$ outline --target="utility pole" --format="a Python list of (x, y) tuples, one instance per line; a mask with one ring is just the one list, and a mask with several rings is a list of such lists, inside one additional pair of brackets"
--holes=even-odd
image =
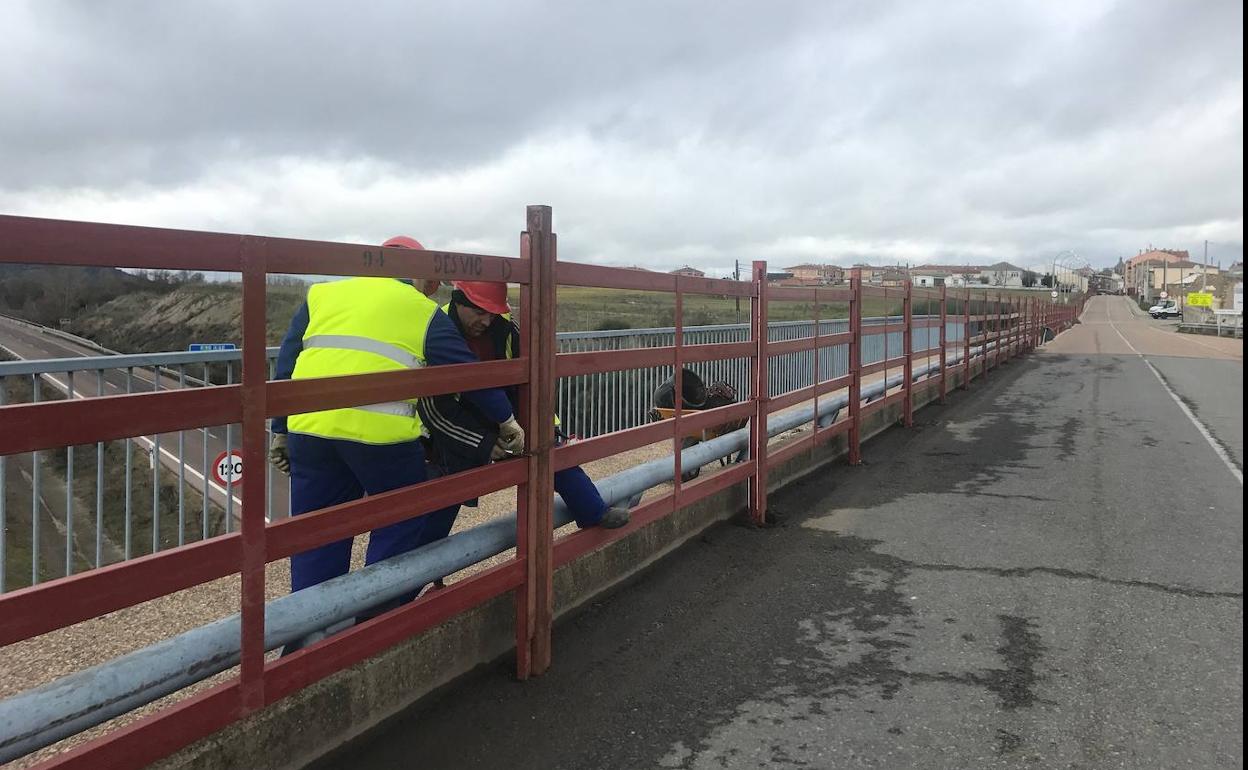
[[(735, 302), (735, 323), (740, 325), (741, 321), (740, 295), (734, 296)], [(740, 281), (740, 272), (739, 259), (734, 259), (734, 281)]]
[(1208, 247), (1209, 241), (1205, 238), (1204, 245), (1204, 254), (1202, 266), (1202, 282), (1201, 289), (1202, 293), (1205, 292), (1206, 286), (1208, 263)]

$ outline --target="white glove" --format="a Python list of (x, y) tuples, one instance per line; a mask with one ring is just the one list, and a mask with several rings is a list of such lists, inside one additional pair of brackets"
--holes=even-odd
[(506, 453), (517, 455), (524, 453), (525, 433), (514, 416), (513, 416), (499, 426), (499, 436), (496, 447)]

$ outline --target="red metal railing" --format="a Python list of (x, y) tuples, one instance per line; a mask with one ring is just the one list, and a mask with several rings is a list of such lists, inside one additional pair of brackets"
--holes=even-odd
[[(0, 455), (220, 424), (242, 423), (244, 466), (264, 467), (266, 421), (275, 416), (488, 387), (519, 385), (528, 450), (524, 457), (266, 525), (264, 473), (243, 486), (241, 531), (0, 595), (0, 644), (9, 644), (235, 573), (241, 577), (241, 666), (234, 678), (49, 760), (46, 768), (141, 767), (304, 687), (503, 593), (514, 593), (518, 678), (540, 674), (550, 667), (554, 569), (729, 486), (748, 481), (749, 516), (759, 525), (766, 519), (768, 469), (847, 433), (850, 464), (860, 463), (863, 418), (900, 400), (904, 425), (912, 425), (916, 390), (936, 386), (945, 398), (948, 374), (960, 367), (966, 384), (972, 371), (971, 348), (988, 343), (975, 357), (982, 372), (1039, 343), (1042, 328), (1066, 329), (1079, 309), (1016, 299), (972, 300), (970, 292), (865, 286), (857, 270), (846, 287), (786, 288), (768, 284), (766, 262), (754, 262), (751, 281), (724, 281), (559, 262), (550, 207), (531, 206), (515, 258), (0, 216), (0, 262), (224, 271), (242, 273), (242, 384), (0, 407)], [(507, 281), (521, 286), (522, 357), (512, 360), (305, 381), (265, 381), (266, 277), (269, 273)], [(274, 662), (264, 661), (265, 564), (296, 553), (514, 485), (518, 488), (516, 557)], [(553, 472), (669, 439), (676, 457), (673, 490), (635, 508), (629, 526), (618, 530), (586, 529), (555, 539), (552, 520)], [(672, 366), (676, 389), (673, 418), (556, 448), (552, 418), (555, 377), (654, 366)], [(555, 353), (555, 291), (557, 284), (672, 293), (676, 331), (672, 346), (580, 353)], [(749, 357), (752, 389), (740, 403), (689, 415), (682, 410), (681, 368), (688, 363)], [(681, 482), (680, 439), (692, 432), (748, 417), (750, 427), (749, 460), (689, 483)], [(751, 339), (746, 342), (687, 345), (683, 338), (682, 310), (686, 295), (748, 298), (751, 308)], [(769, 413), (845, 390), (849, 407), (833, 422), (772, 450), (766, 437)], [(781, 342), (768, 342), (769, 304), (773, 301), (803, 301), (815, 304), (815, 335)], [(795, 351), (812, 351), (815, 363), (814, 383), (783, 393), (769, 393), (768, 360)], [(922, 350), (923, 359), (939, 358), (937, 374), (914, 383), (914, 329), (939, 324), (939, 350)], [(902, 321), (863, 330), (863, 300), (901, 301)], [(868, 405), (861, 402), (864, 379), (902, 368), (905, 384)], [(850, 349), (849, 373), (825, 380), (819, 369), (820, 349), (841, 345)], [(844, 303), (850, 320), (848, 333), (822, 334), (818, 323), (821, 305)], [(870, 334), (885, 334), (884, 361), (862, 366), (862, 340)], [(939, 303), (939, 320), (914, 320), (914, 298)], [(963, 323), (963, 340), (949, 340), (946, 328), (950, 318)], [(888, 334), (903, 333), (903, 350), (888, 351)], [(960, 346), (963, 361), (950, 364), (948, 348)], [(972, 338), (972, 327), (991, 321), (992, 327)], [(955, 297), (961, 312), (948, 312)]]

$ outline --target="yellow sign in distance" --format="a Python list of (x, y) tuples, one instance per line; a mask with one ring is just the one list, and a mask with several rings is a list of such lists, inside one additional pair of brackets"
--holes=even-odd
[(1214, 294), (1210, 293), (1198, 292), (1188, 293), (1186, 300), (1186, 304), (1193, 307), (1212, 307)]

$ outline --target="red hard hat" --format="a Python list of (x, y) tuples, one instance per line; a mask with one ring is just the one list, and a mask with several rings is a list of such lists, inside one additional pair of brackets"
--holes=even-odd
[(498, 282), (456, 281), (452, 283), (454, 288), (462, 292), (471, 303), (488, 312), (501, 315), (510, 312), (510, 307), (507, 300), (507, 284)]
[(381, 247), (393, 247), (420, 250), (424, 250), (423, 245), (415, 239), (408, 236), (400, 235), (392, 237), (383, 243)]

